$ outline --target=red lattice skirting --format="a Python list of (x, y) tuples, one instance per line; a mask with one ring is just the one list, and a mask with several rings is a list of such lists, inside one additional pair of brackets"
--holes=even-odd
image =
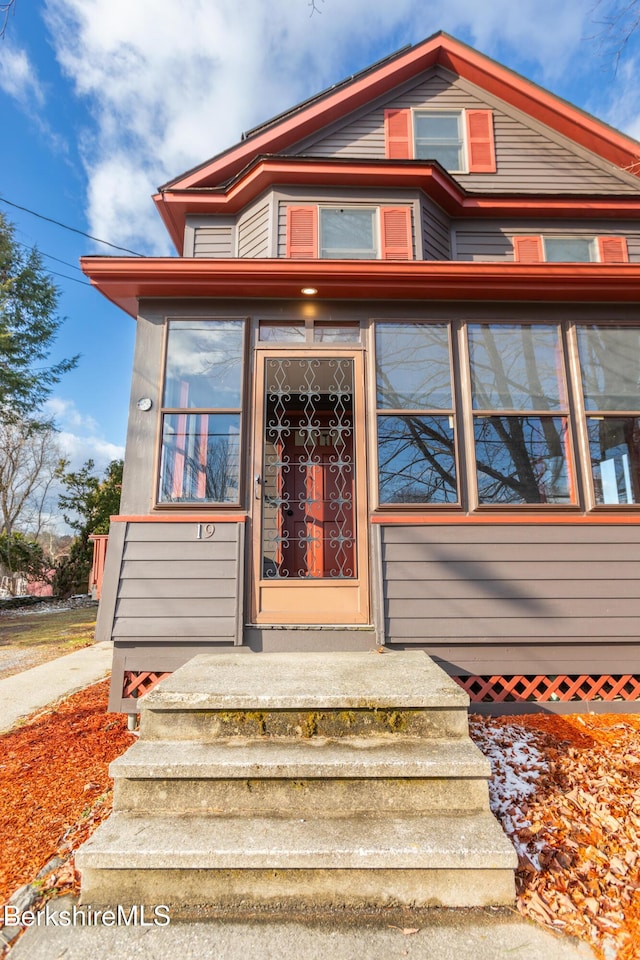
[(610, 701), (617, 700), (632, 701), (640, 698), (640, 677), (631, 675), (613, 676), (569, 676), (565, 675), (553, 676), (494, 676), (482, 677), (478, 676), (454, 677), (458, 683), (469, 695), (472, 703), (482, 703), (571, 701)]
[(157, 672), (125, 671), (123, 682), (123, 698), (130, 699), (134, 699), (138, 698), (152, 690), (160, 681), (171, 675), (171, 672)]

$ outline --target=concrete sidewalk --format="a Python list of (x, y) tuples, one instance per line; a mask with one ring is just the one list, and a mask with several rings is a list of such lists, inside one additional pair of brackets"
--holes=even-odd
[(104, 678), (111, 668), (113, 644), (109, 642), (100, 642), (29, 669), (0, 681), (0, 734), (14, 727), (18, 721), (46, 707), (50, 704)]
[(485, 909), (435, 910), (412, 917), (410, 911), (399, 916), (382, 911), (378, 919), (330, 917), (319, 920), (290, 920), (278, 918), (242, 921), (219, 919), (206, 922), (176, 922), (166, 926), (106, 927), (31, 927), (10, 952), (10, 960), (111, 960), (116, 956), (132, 960), (231, 960), (388, 960), (407, 957), (417, 960), (595, 960), (589, 946), (572, 939), (560, 937), (518, 917), (514, 911)]

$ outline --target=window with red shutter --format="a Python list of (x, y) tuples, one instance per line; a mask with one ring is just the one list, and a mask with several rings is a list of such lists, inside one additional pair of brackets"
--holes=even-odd
[(493, 115), (491, 110), (474, 110), (466, 110), (467, 138), (468, 166), (469, 173), (496, 173), (496, 163), (493, 124)]
[(539, 263), (544, 261), (543, 245), (541, 236), (518, 236), (513, 238), (514, 260), (521, 263)]
[(380, 213), (381, 243), (381, 258), (388, 260), (413, 260), (413, 250), (411, 220), (411, 211), (409, 207), (382, 207)]
[(413, 155), (411, 111), (407, 109), (385, 110), (385, 151), (387, 159), (411, 159)]
[(315, 259), (318, 255), (318, 215), (317, 206), (312, 205), (308, 206), (287, 206), (286, 253), (286, 257), (294, 259)]

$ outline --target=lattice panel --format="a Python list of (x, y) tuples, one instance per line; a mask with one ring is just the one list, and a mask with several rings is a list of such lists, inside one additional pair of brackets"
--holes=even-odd
[(136, 699), (151, 691), (160, 681), (171, 675), (171, 672), (157, 672), (125, 671), (123, 681), (123, 697), (127, 699)]
[(509, 677), (501, 676), (482, 677), (478, 676), (455, 677), (456, 682), (469, 694), (472, 703), (489, 702), (497, 703), (527, 701), (543, 702), (556, 701), (603, 701), (607, 702), (616, 700), (633, 701), (640, 698), (640, 677), (632, 675), (612, 676), (570, 676), (566, 675), (550, 676), (543, 675), (533, 676), (518, 675)]

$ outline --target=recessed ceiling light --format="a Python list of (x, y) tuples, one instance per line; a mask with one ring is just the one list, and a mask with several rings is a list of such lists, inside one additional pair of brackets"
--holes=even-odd
[(303, 295), (310, 296), (316, 295), (318, 292), (317, 288), (310, 286), (301, 288), (301, 292)]

